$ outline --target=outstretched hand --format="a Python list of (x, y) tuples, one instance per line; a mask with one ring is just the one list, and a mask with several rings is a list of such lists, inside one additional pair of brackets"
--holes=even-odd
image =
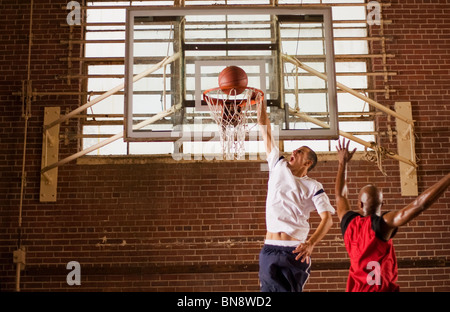
[(342, 141), (342, 144), (340, 140), (338, 146), (336, 146), (338, 154), (338, 157), (339, 163), (348, 163), (351, 159), (356, 151), (356, 148), (351, 152), (350, 153), (348, 147), (349, 149), (350, 140), (347, 141), (347, 145), (344, 138)]
[(307, 241), (304, 243), (302, 243), (296, 247), (296, 249), (291, 253), (297, 253), (296, 260), (300, 260), (301, 258), (301, 262), (305, 262), (305, 260), (308, 265), (310, 261), (310, 256), (311, 256), (314, 245), (311, 243)]

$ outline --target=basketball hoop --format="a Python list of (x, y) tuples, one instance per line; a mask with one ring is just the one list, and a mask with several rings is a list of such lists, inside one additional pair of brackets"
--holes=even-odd
[(254, 88), (246, 87), (244, 92), (238, 94), (233, 90), (227, 94), (222, 91), (220, 87), (207, 90), (203, 92), (203, 98), (207, 103), (212, 117), (219, 127), (219, 131), (222, 148), (222, 152), (226, 159), (241, 159), (245, 157), (245, 148), (244, 143), (246, 136), (251, 129), (252, 121), (256, 125), (256, 114), (252, 106), (261, 104), (264, 98), (264, 94), (261, 90)]

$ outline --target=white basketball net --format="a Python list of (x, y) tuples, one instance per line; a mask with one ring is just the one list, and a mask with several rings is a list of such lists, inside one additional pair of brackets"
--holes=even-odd
[(211, 116), (218, 125), (223, 156), (228, 160), (245, 158), (245, 148), (244, 144), (246, 136), (253, 126), (257, 124), (256, 115), (256, 107), (261, 104), (264, 97), (263, 92), (257, 89), (247, 88), (242, 94), (236, 95), (233, 89), (230, 95), (222, 92), (220, 88), (216, 88), (204, 92), (204, 98), (209, 107)]

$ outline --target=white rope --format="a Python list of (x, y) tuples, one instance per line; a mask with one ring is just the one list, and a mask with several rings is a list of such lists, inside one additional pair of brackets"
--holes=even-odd
[(386, 158), (386, 155), (394, 155), (394, 153), (390, 152), (390, 151), (374, 142), (370, 142), (371, 146), (370, 148), (374, 150), (372, 151), (368, 151), (366, 145), (365, 150), (365, 154), (364, 156), (367, 161), (373, 162), (377, 163), (377, 166), (384, 176), (387, 176), (387, 174), (383, 167), (382, 161)]

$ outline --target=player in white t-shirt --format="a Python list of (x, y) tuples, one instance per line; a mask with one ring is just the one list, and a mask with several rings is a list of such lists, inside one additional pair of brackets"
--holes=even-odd
[[(279, 157), (279, 152), (271, 133), (271, 126), (267, 114), (266, 108), (263, 103), (258, 110), (258, 121), (261, 133), (264, 139), (270, 173), (269, 174), (268, 191), (266, 203), (266, 221), (267, 231), (264, 245), (261, 251), (259, 260), (260, 268), (259, 275), (261, 286), (261, 291), (302, 291), (309, 276), (311, 263), (310, 257), (314, 247), (325, 235), (332, 226), (332, 215), (335, 211), (323, 189), (322, 184), (308, 177), (307, 173), (314, 168), (317, 162), (317, 156), (309, 147), (303, 146), (292, 152), (289, 160), (284, 157)], [(320, 214), (321, 221), (314, 233), (308, 238), (310, 228), (308, 220), (311, 212), (315, 210)]]

